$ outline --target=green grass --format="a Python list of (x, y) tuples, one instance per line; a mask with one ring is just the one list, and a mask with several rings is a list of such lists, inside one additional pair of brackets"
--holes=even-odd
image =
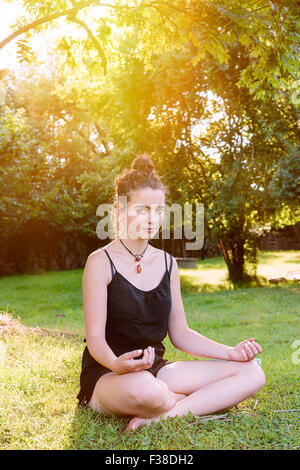
[[(0, 325), (0, 449), (149, 449), (153, 450), (230, 449), (299, 449), (298, 411), (292, 411), (300, 408), (297, 393), (299, 386), (299, 354), (295, 356), (294, 341), (299, 339), (299, 325), (300, 285), (294, 281), (275, 285), (264, 282), (263, 287), (233, 289), (226, 280), (226, 269), (221, 257), (198, 262), (197, 270), (181, 269), (182, 295), (189, 326), (215, 341), (233, 345), (252, 335), (262, 346), (262, 366), (266, 376), (266, 384), (257, 394), (228, 411), (226, 420), (201, 421), (201, 417), (170, 418), (150, 427), (144, 426), (128, 435), (123, 432), (128, 422), (126, 418), (104, 417), (89, 409), (78, 409), (76, 397), (78, 392), (84, 332), (81, 283), (83, 270), (45, 273), (38, 275), (8, 276), (0, 279), (0, 310), (8, 312), (20, 321)], [(299, 269), (299, 251), (261, 252), (258, 270), (261, 277), (283, 276), (286, 272)], [(171, 360), (191, 359), (188, 355), (174, 348), (166, 337), (166, 357)], [(50, 330), (33, 330), (29, 327), (38, 327)], [(280, 413), (274, 410), (289, 410)]]

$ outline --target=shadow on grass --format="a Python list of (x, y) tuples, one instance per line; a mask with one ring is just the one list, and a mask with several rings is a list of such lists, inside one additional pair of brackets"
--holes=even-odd
[(287, 282), (283, 282), (276, 284), (272, 284), (268, 285), (268, 293), (269, 291), (272, 295), (272, 291), (276, 291), (281, 292), (284, 294), (284, 291), (287, 291), (289, 295), (300, 295), (300, 285), (298, 281), (285, 281)]
[(87, 407), (78, 406), (73, 417), (68, 442), (69, 444), (67, 448), (71, 450), (90, 449), (116, 449), (116, 444), (119, 440), (120, 445), (123, 439), (121, 438), (126, 436), (125, 430), (131, 417), (126, 418), (114, 416), (105, 416)]
[(194, 282), (192, 279), (183, 277), (181, 279), (181, 289), (183, 294), (195, 294), (207, 292), (214, 293), (212, 292), (217, 292), (223, 290), (227, 290), (231, 288), (228, 285), (219, 283), (220, 284), (214, 284), (204, 283), (202, 284)]
[[(263, 276), (255, 276), (248, 279), (244, 281), (237, 282), (233, 282), (226, 278), (220, 283), (203, 283), (195, 281), (195, 279), (190, 276), (182, 274), (181, 279), (181, 285), (182, 293), (187, 294), (208, 293), (212, 293), (221, 291), (236, 290), (248, 288), (269, 287), (273, 285), (273, 284), (269, 282), (267, 278)], [(294, 281), (284, 281), (280, 284), (294, 284)]]
[(289, 263), (296, 264), (300, 264), (300, 257), (298, 258), (294, 258), (283, 260), (283, 263)]
[[(192, 448), (197, 449), (199, 445), (198, 441), (192, 442), (196, 432), (203, 431), (203, 427), (207, 428), (217, 433), (221, 422), (231, 421), (237, 413), (237, 407), (232, 407), (227, 410), (221, 410), (211, 415), (203, 416), (194, 416), (190, 413), (188, 416), (175, 417), (169, 418), (158, 423), (153, 423), (151, 427), (146, 426), (142, 426), (135, 431), (125, 432), (129, 421), (131, 417), (105, 416), (86, 407), (77, 407), (72, 421), (66, 450), (117, 450), (166, 449), (166, 441), (170, 441), (171, 448), (183, 449)], [(182, 435), (188, 438), (182, 442)]]
[(273, 252), (265, 251), (261, 251), (258, 256), (258, 259), (261, 260), (273, 260), (276, 258), (281, 259), (282, 257), (282, 253), (279, 251)]
[[(224, 259), (221, 257), (218, 257), (214, 258), (207, 258), (203, 260), (199, 259), (198, 258), (197, 265), (197, 269), (202, 268), (202, 267), (208, 269), (224, 269), (226, 266)], [(181, 268), (179, 269), (183, 269), (185, 268)]]
[[(262, 262), (273, 261), (274, 259), (278, 260), (282, 263), (290, 263), (294, 264), (295, 263), (299, 264), (300, 262), (299, 254), (299, 250), (286, 250), (266, 251), (263, 250), (259, 252), (258, 258), (258, 262)], [(289, 258), (288, 259), (284, 259), (288, 254)]]

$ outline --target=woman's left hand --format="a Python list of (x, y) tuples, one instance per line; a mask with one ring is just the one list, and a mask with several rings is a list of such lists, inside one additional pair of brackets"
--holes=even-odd
[(238, 343), (234, 348), (233, 347), (229, 353), (229, 360), (236, 361), (249, 361), (254, 359), (262, 350), (261, 346), (256, 342), (255, 343), (254, 338), (250, 338)]

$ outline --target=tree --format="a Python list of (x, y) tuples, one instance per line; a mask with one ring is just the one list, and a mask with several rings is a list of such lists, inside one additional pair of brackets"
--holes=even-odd
[[(171, 188), (171, 200), (178, 202), (203, 202), (206, 209), (206, 223), (220, 245), (232, 280), (236, 282), (248, 278), (246, 262), (255, 264), (257, 234), (264, 222), (284, 216), (296, 197), (289, 165), (298, 138), (296, 110), (288, 92), (297, 82), (297, 49), (299, 45), (297, 1), (214, 1), (141, 1), (128, 4), (116, 2), (107, 7), (112, 12), (106, 18), (92, 20), (92, 6), (106, 6), (98, 1), (76, 2), (71, 9), (66, 0), (35, 2), (28, 0), (27, 4), (28, 15), (17, 22), (14, 33), (2, 42), (2, 48), (13, 38), (25, 35), (21, 56), (30, 62), (32, 55), (26, 44), (26, 37), (50, 27), (58, 17), (74, 23), (86, 31), (87, 37), (83, 40), (63, 36), (57, 44), (57, 56), (60, 72), (50, 85), (45, 83), (31, 94), (38, 113), (26, 108), (26, 90), (21, 101), (25, 110), (24, 128), (37, 128), (37, 147), (42, 144), (42, 154), (53, 174), (52, 187), (63, 190), (56, 200), (57, 191), (46, 191), (48, 207), (56, 215), (57, 207), (61, 207), (59, 223), (72, 229), (76, 224), (72, 218), (79, 208), (78, 224), (89, 230), (95, 219), (92, 211), (102, 201), (107, 201), (111, 193), (114, 173), (131, 163), (134, 153), (141, 150), (152, 152), (160, 172)], [(25, 156), (20, 163), (26, 169), (27, 143), (21, 140), (18, 153)], [(285, 176), (278, 198), (278, 175)], [(113, 35), (111, 25), (121, 28), (120, 34)], [(289, 185), (289, 197), (284, 198)], [(4, 120), (4, 129), (10, 124)], [(8, 141), (15, 141), (11, 134)]]
[[(27, 15), (18, 19), (14, 27), (14, 32), (0, 42), (0, 49), (22, 34), (26, 38), (19, 40), (20, 55), (25, 58), (30, 52), (28, 41), (32, 34), (36, 34), (52, 26), (59, 17), (85, 30), (87, 37), (84, 41), (87, 49), (94, 49), (100, 57), (103, 72), (106, 76), (109, 51), (107, 47), (112, 25), (122, 28), (132, 37), (136, 38), (136, 45), (131, 54), (138, 52), (147, 66), (151, 67), (151, 59), (156, 54), (187, 49), (194, 50), (189, 59), (194, 66), (206, 57), (212, 57), (218, 63), (227, 63), (229, 58), (229, 49), (237, 42), (249, 49), (251, 61), (240, 78), (242, 84), (257, 92), (259, 88), (263, 94), (264, 82), (276, 89), (280, 88), (290, 81), (292, 75), (296, 80), (299, 66), (299, 0), (178, 0), (170, 2), (162, 0), (142, 0), (128, 4), (121, 1), (106, 4), (99, 0), (71, 0), (72, 8), (67, 0), (54, 0), (40, 1), (30, 0), (25, 3)], [(107, 18), (92, 22), (94, 7), (103, 7), (111, 10)], [(69, 59), (72, 60), (72, 50), (68, 50)]]
[[(50, 254), (54, 257), (60, 256), (57, 265), (61, 266), (61, 253), (51, 253), (51, 249), (58, 249), (59, 239), (68, 234), (69, 238), (94, 236), (97, 221), (96, 208), (101, 202), (106, 202), (108, 196), (105, 175), (110, 179), (113, 163), (110, 161), (111, 169), (104, 161), (108, 156), (104, 145), (102, 145), (103, 136), (97, 133), (97, 128), (87, 115), (77, 110), (75, 105), (62, 101), (54, 92), (54, 76), (52, 82), (47, 77), (32, 75), (28, 72), (27, 76), (13, 80), (11, 76), (6, 76), (6, 103), (0, 107), (0, 222), (1, 238), (0, 249), (1, 257), (8, 263), (20, 260), (18, 271), (23, 272), (26, 268), (28, 247), (25, 243), (31, 244), (37, 259), (41, 256), (51, 262)], [(42, 239), (46, 241), (42, 247)]]
[[(298, 164), (294, 157), (299, 139), (298, 117), (297, 110), (292, 103), (288, 92), (281, 92), (274, 96), (273, 90), (267, 90), (263, 98), (249, 93), (249, 89), (238, 86), (239, 76), (249, 63), (249, 54), (246, 48), (237, 45), (232, 47), (229, 64), (219, 65), (204, 60), (197, 68), (188, 67), (183, 54), (175, 56), (170, 53), (160, 57), (154, 62), (150, 80), (153, 87), (151, 115), (153, 149), (157, 159), (173, 170), (168, 177), (174, 187), (181, 194), (180, 201), (196, 201), (204, 204), (207, 225), (221, 249), (228, 268), (229, 278), (235, 284), (250, 280), (256, 272), (258, 240), (270, 221), (279, 219), (286, 224), (296, 222), (300, 212), (292, 212), (298, 197), (296, 186)], [(281, 181), (282, 191), (278, 193), (279, 176), (284, 172), (286, 177)], [(289, 167), (291, 158), (294, 163)]]

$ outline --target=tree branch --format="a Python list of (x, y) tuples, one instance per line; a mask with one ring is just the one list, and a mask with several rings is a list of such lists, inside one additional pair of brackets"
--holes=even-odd
[[(64, 16), (75, 16), (78, 11), (86, 7), (95, 6), (101, 6), (108, 7), (116, 9), (133, 9), (136, 7), (131, 7), (127, 5), (116, 5), (104, 3), (100, 3), (100, 0), (92, 0), (88, 1), (79, 1), (73, 8), (55, 13), (36, 20), (22, 27), (8, 36), (2, 41), (0, 43), (0, 49), (1, 49), (15, 38), (31, 29), (35, 29), (40, 25), (57, 19)], [(141, 5), (137, 8), (143, 8), (152, 7), (156, 5), (163, 5), (170, 8), (170, 9), (174, 9), (183, 13), (187, 13), (193, 10), (194, 7), (183, 9), (173, 5), (167, 2), (161, 1), (157, 1), (152, 3)]]
[(164, 1), (159, 1), (159, 0), (148, 4), (140, 5), (142, 7), (153, 7), (156, 5), (162, 5), (167, 7), (171, 9), (174, 9), (182, 13), (188, 13), (196, 9), (197, 5), (195, 7), (195, 5), (191, 7), (181, 8), (171, 4), (171, 3)]
[[(188, 152), (190, 157), (193, 161), (195, 164), (199, 166), (204, 180), (206, 185), (209, 187), (209, 184), (207, 175), (204, 167), (201, 161), (202, 160), (195, 157), (193, 150), (193, 145), (191, 142), (190, 145), (188, 147)], [(196, 149), (199, 150), (201, 149)]]
[(168, 21), (174, 25), (175, 26), (175, 30), (177, 30), (177, 28), (178, 28), (176, 24), (170, 17), (171, 16), (168, 16), (162, 13), (162, 12), (158, 7), (157, 5), (151, 5), (151, 7), (155, 9), (155, 10), (159, 12), (159, 13), (163, 19), (164, 21)]
[(107, 73), (107, 60), (103, 50), (100, 45), (93, 33), (90, 29), (85, 22), (75, 17), (76, 18), (72, 18), (72, 21), (77, 23), (86, 30), (86, 31), (88, 35), (92, 41), (100, 56), (102, 60), (103, 70), (105, 76)]
[(0, 49), (10, 42), (16, 37), (26, 32), (31, 29), (34, 29), (40, 25), (54, 20), (64, 16), (71, 15), (76, 15), (77, 11), (81, 9), (91, 5), (91, 1), (78, 2), (77, 6), (71, 9), (58, 12), (44, 17), (34, 21), (12, 33), (8, 36), (2, 41), (0, 43)]
[[(98, 155), (99, 153), (96, 148), (96, 147), (85, 135), (83, 131), (78, 128), (76, 129), (78, 133), (88, 145), (91, 149), (95, 155)], [(69, 124), (69, 122), (66, 118), (62, 113), (63, 112), (59, 112), (59, 115), (61, 119), (63, 119), (66, 124)]]
[[(76, 130), (78, 133), (91, 149), (95, 155), (99, 156), (100, 152), (97, 149), (96, 145), (87, 137), (86, 136), (82, 130), (81, 130), (77, 125)], [(101, 130), (99, 126), (95, 121), (94, 124), (96, 128), (100, 138), (101, 142), (104, 147), (106, 152), (104, 156), (110, 156), (110, 152), (107, 143), (103, 138)], [(66, 124), (70, 123), (66, 118), (61, 111), (58, 113), (61, 119), (63, 119)]]
[(94, 124), (96, 128), (102, 144), (104, 147), (106, 151), (106, 156), (111, 156), (111, 153), (107, 143), (103, 138), (102, 132), (100, 128), (100, 127), (97, 122), (94, 122)]

